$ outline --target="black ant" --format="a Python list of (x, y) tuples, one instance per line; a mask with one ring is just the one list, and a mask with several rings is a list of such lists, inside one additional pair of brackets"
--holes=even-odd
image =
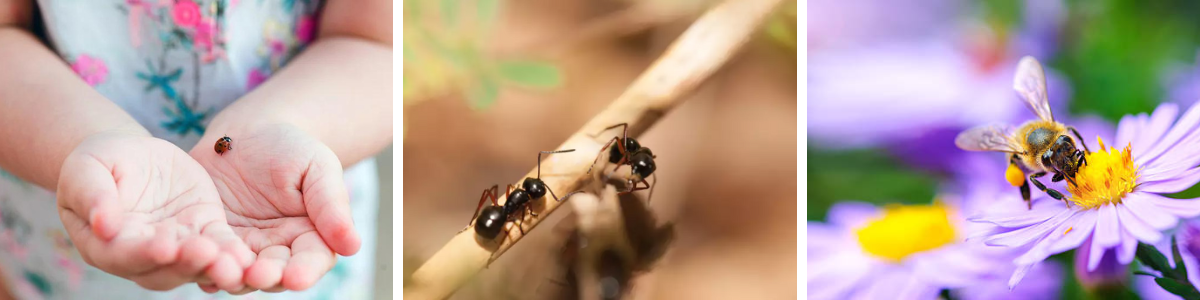
[[(471, 221), (475, 221), (475, 230), (477, 234), (489, 240), (494, 239), (508, 221), (513, 221), (524, 236), (525, 232), (521, 223), (515, 223), (524, 220), (526, 212), (537, 218), (537, 213), (533, 212), (529, 204), (531, 200), (543, 198), (548, 190), (556, 202), (561, 201), (549, 187), (540, 178), (541, 154), (549, 154), (571, 152), (576, 151), (572, 149), (555, 151), (541, 151), (538, 155), (538, 172), (537, 178), (525, 178), (521, 188), (516, 188), (511, 184), (507, 184), (507, 199), (504, 206), (498, 205), (498, 184), (484, 190), (476, 211), (467, 225), (460, 232), (464, 231), (471, 226)], [(485, 208), (483, 206), (490, 195), (492, 205)], [(564, 200), (572, 195), (582, 191), (575, 191), (563, 196)], [(522, 213), (520, 218), (513, 218), (517, 212)]]
[[(634, 139), (628, 137), (627, 133), (628, 127), (628, 123), (622, 123), (605, 128), (602, 132), (610, 130), (618, 127), (624, 127), (622, 133), (622, 137), (615, 137), (611, 140), (601, 149), (588, 171), (589, 175), (600, 155), (604, 153), (605, 149), (609, 149), (609, 162), (616, 164), (618, 168), (622, 165), (630, 165), (630, 175), (627, 179), (628, 190), (619, 193), (618, 195), (622, 195), (631, 193), (635, 191), (651, 188), (651, 184), (647, 183), (646, 178), (652, 176), (656, 168), (654, 160), (656, 157), (648, 147), (643, 147)], [(615, 147), (609, 148), (619, 140), (624, 140)], [(643, 187), (638, 187), (637, 183), (643, 184)], [(599, 133), (591, 137), (598, 137)]]

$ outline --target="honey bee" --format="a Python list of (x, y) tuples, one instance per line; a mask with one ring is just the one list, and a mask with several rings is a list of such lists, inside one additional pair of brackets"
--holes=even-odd
[[(1080, 134), (1074, 127), (1065, 125), (1054, 120), (1047, 97), (1045, 77), (1043, 69), (1037, 59), (1027, 56), (1020, 60), (1014, 79), (1013, 88), (1032, 110), (1037, 115), (1038, 119), (1028, 121), (1015, 129), (1006, 124), (983, 125), (966, 130), (957, 136), (955, 142), (960, 149), (971, 151), (992, 151), (1009, 153), (1009, 166), (1005, 174), (1006, 180), (1012, 185), (1018, 187), (1024, 200), (1031, 210), (1030, 189), (1025, 177), (1039, 189), (1055, 199), (1066, 201), (1062, 193), (1052, 188), (1048, 188), (1037, 179), (1049, 173), (1053, 173), (1052, 182), (1059, 182), (1065, 179), (1071, 184), (1075, 184), (1074, 177), (1080, 166), (1086, 165), (1085, 152), (1090, 153)], [(1080, 152), (1068, 131), (1076, 137), (1084, 150)]]

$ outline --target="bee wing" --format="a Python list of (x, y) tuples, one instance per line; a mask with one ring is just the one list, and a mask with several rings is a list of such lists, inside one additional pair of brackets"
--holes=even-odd
[(1022, 146), (1011, 137), (1008, 126), (996, 124), (975, 127), (967, 130), (959, 134), (955, 139), (955, 143), (960, 149), (971, 151), (996, 151), (1012, 153), (1021, 152)]
[(1047, 90), (1044, 70), (1038, 61), (1034, 58), (1030, 56), (1025, 56), (1020, 61), (1014, 77), (1013, 87), (1039, 118), (1046, 121), (1054, 121), (1047, 97)]

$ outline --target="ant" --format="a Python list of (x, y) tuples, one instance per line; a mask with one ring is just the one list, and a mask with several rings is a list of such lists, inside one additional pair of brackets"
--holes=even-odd
[[(601, 133), (618, 127), (623, 127), (622, 133), (622, 137), (614, 137), (601, 149), (591, 167), (589, 167), (588, 173), (589, 175), (600, 155), (604, 153), (605, 149), (609, 149), (609, 162), (616, 164), (618, 169), (621, 165), (630, 165), (630, 175), (627, 179), (628, 190), (619, 193), (618, 195), (624, 195), (637, 191), (651, 188), (651, 184), (647, 183), (646, 178), (652, 176), (656, 168), (654, 160), (656, 157), (648, 147), (643, 147), (634, 139), (628, 137), (627, 133), (628, 127), (628, 123), (622, 123), (605, 128)], [(599, 136), (599, 132), (595, 135), (590, 136), (594, 138)], [(616, 147), (611, 147), (615, 142), (618, 142)], [(643, 184), (643, 187), (638, 187), (637, 183)]]
[[(530, 200), (542, 199), (548, 190), (557, 202), (561, 201), (549, 187), (540, 178), (540, 171), (541, 155), (559, 153), (572, 152), (576, 149), (569, 149), (556, 151), (541, 151), (538, 155), (538, 174), (536, 178), (525, 178), (519, 189), (510, 184), (507, 185), (507, 199), (504, 206), (498, 205), (498, 184), (484, 190), (476, 211), (467, 225), (460, 232), (464, 231), (471, 226), (470, 222), (474, 221), (476, 234), (490, 240), (494, 239), (499, 233), (504, 224), (510, 221), (514, 222), (523, 235), (525, 234), (522, 224), (516, 222), (524, 220), (526, 212), (537, 218), (537, 213), (533, 212), (529, 204)], [(484, 204), (490, 196), (492, 205), (484, 208)], [(574, 191), (560, 199), (564, 200), (572, 195), (582, 191)], [(513, 218), (517, 212), (521, 213), (520, 218)]]

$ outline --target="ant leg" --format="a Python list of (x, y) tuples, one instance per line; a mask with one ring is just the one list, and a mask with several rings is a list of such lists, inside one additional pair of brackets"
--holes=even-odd
[[(590, 173), (594, 167), (594, 166), (598, 160), (604, 153), (614, 142), (618, 141), (618, 137), (615, 137), (609, 141), (599, 152), (594, 160), (593, 164), (590, 166), (587, 173), (590, 174)], [(539, 167), (540, 169), (540, 165), (539, 163)]]
[(1069, 130), (1078, 138), (1080, 143), (1084, 148), (1087, 153), (1091, 153), (1091, 152), (1088, 148), (1085, 141), (1080, 134), (1077, 129), (1072, 126), (1069, 126), (1068, 129)]
[(489, 195), (493, 196), (491, 198), (493, 205), (495, 205), (496, 199), (495, 193), (498, 188), (498, 185), (494, 185), (492, 188), (484, 190), (476, 210), (474, 214), (471, 218), (468, 223), (463, 229), (459, 231), (460, 233), (471, 227), (472, 222), (477, 218), (480, 211), (483, 205), (487, 200)]
[(583, 191), (577, 191), (571, 192), (567, 194), (563, 197), (561, 198), (557, 197), (555, 193), (553, 191), (549, 186), (550, 185), (546, 185), (546, 189), (551, 193), (556, 202), (560, 202), (565, 199), (576, 193), (579, 193)]
[(538, 162), (537, 160), (538, 169), (537, 178), (540, 179), (540, 164), (542, 160), (541, 159), (541, 154), (548, 154), (563, 153), (572, 152), (576, 150), (574, 149), (565, 149), (567, 150), (546, 151), (540, 151), (538, 155)]
[[(657, 178), (656, 173), (655, 173), (650, 176), (653, 178), (654, 183), (649, 186), (649, 193), (647, 197), (647, 204), (649, 204), (652, 199), (655, 186), (657, 185)], [(644, 178), (642, 182), (645, 182)]]
[(589, 134), (590, 137), (594, 138), (599, 137), (600, 134), (606, 131), (619, 127), (625, 126), (626, 131), (628, 123), (618, 123), (620, 124), (613, 125), (608, 127), (597, 133), (593, 135)]
[(538, 217), (538, 215), (537, 213), (532, 211), (532, 208), (528, 205), (525, 206), (526, 211), (534, 217)]
[(1034, 184), (1038, 189), (1046, 193), (1057, 200), (1061, 200), (1066, 201), (1065, 197), (1061, 193), (1054, 189), (1048, 188), (1043, 184), (1036, 179), (1047, 174), (1045, 171), (1032, 174), (1028, 177)]
[[(523, 227), (525, 216), (526, 218), (525, 211), (519, 211), (522, 215), (520, 218), (515, 221), (514, 222), (514, 226), (515, 224), (521, 233), (521, 237), (524, 237), (526, 234)], [(520, 222), (519, 226), (516, 222), (517, 221), (521, 221)]]
[(508, 203), (508, 199), (507, 197), (511, 194), (515, 187), (514, 185), (510, 184), (508, 184), (506, 190), (505, 197), (506, 201), (505, 199), (506, 204)]

